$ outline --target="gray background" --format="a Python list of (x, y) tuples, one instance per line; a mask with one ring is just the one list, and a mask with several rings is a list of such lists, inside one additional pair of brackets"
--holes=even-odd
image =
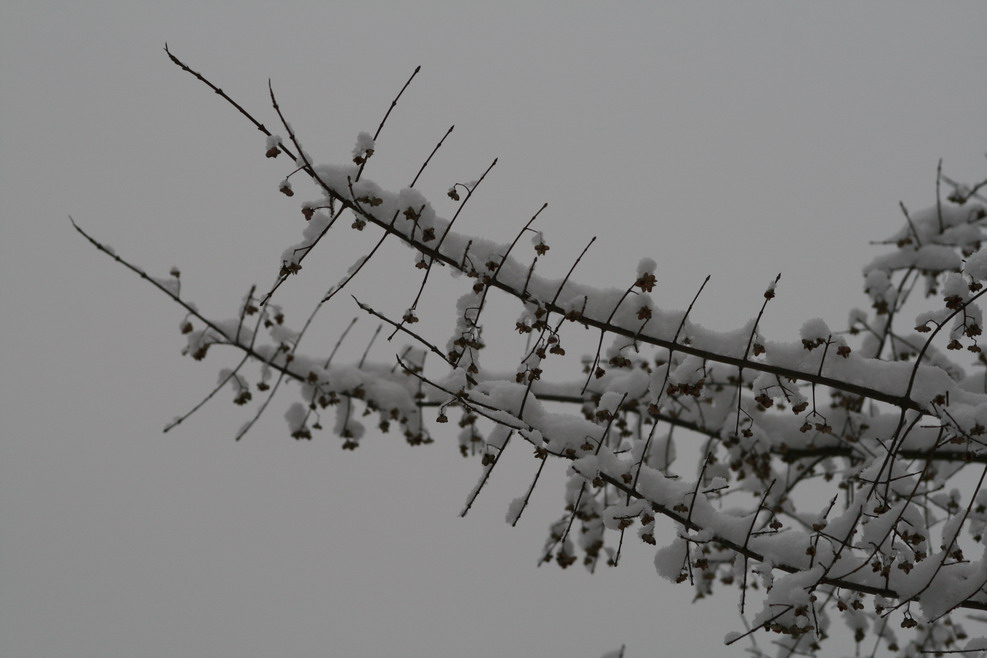
[[(297, 198), (288, 201), (275, 190), (289, 163), (264, 159), (261, 136), (214, 95), (166, 60), (163, 42), (272, 125), (265, 84), (269, 76), (307, 149), (323, 162), (345, 161), (358, 130), (371, 130), (416, 64), (424, 68), (386, 127), (367, 175), (393, 188), (405, 185), (450, 123), (458, 127), (419, 185), (449, 214), (444, 189), (476, 178), (496, 155), (501, 161), (472, 201), (459, 229), (506, 241), (545, 200), (551, 204), (539, 221), (553, 250), (544, 273), (563, 272), (593, 234), (600, 237), (577, 272), (604, 285), (627, 286), (642, 255), (658, 260), (656, 300), (684, 308), (707, 272), (713, 276), (695, 317), (714, 328), (733, 328), (756, 313), (765, 283), (781, 270), (782, 284), (764, 326), (769, 338), (791, 339), (804, 319), (818, 315), (840, 329), (851, 306), (864, 306), (859, 269), (900, 222), (899, 199), (914, 210), (934, 203), (936, 161), (955, 179), (983, 179), (987, 166), (986, 4), (980, 3), (558, 3), (62, 3), (0, 2), (0, 242), (2, 265), (0, 335), (0, 656), (597, 656), (626, 642), (629, 655), (737, 655), (720, 644), (726, 631), (740, 628), (735, 589), (690, 606), (692, 591), (654, 576), (651, 548), (631, 542), (620, 569), (534, 568), (548, 523), (561, 512), (561, 465), (554, 464), (517, 529), (502, 522), (509, 501), (524, 491), (536, 465), (521, 445), (511, 450), (469, 518), (457, 518), (480, 464), (460, 459), (452, 436), (439, 430), (436, 445), (410, 449), (399, 436), (368, 436), (356, 453), (342, 452), (331, 434), (300, 444), (288, 437), (282, 417), (288, 392), (239, 445), (231, 438), (249, 412), (232, 406), (228, 390), (180, 429), (163, 436), (160, 427), (198, 401), (233, 355), (216, 352), (203, 365), (179, 357), (181, 309), (90, 247), (69, 227), (68, 214), (130, 259), (163, 276), (173, 264), (183, 269), (184, 294), (213, 315), (231, 316), (250, 283), (269, 284), (283, 247), (296, 240), (302, 223)], [(279, 297), (295, 325), (373, 236), (341, 230)], [(382, 310), (400, 314), (416, 289), (408, 251), (393, 247), (352, 290)], [(426, 295), (423, 327), (441, 343), (451, 328), (453, 287), (444, 275)], [(325, 353), (356, 308), (341, 297), (302, 349)], [(374, 324), (363, 319), (343, 356), (357, 359)], [(518, 310), (506, 304), (500, 325), (488, 316), (490, 337), (509, 334)], [(372, 358), (389, 362), (401, 343), (375, 345)], [(517, 349), (492, 339), (491, 354), (516, 359)]]

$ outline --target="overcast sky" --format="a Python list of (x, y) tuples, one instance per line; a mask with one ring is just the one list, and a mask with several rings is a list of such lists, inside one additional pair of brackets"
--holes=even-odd
[[(685, 307), (706, 274), (713, 275), (694, 316), (714, 328), (734, 328), (755, 314), (767, 280), (782, 272), (779, 296), (763, 325), (769, 339), (786, 340), (811, 316), (841, 328), (851, 307), (865, 305), (859, 269), (900, 222), (898, 200), (915, 209), (934, 204), (936, 162), (954, 179), (981, 180), (987, 173), (985, 3), (476, 3), (20, 2), (0, 1), (0, 268), (0, 656), (596, 656), (626, 643), (628, 656), (737, 654), (721, 645), (727, 631), (741, 629), (735, 589), (693, 606), (691, 589), (657, 579), (651, 548), (631, 542), (623, 566), (595, 573), (535, 566), (548, 524), (561, 514), (562, 464), (545, 478), (517, 529), (503, 523), (509, 501), (522, 494), (537, 465), (523, 446), (509, 452), (469, 518), (457, 514), (481, 467), (459, 457), (454, 437), (437, 430), (435, 445), (411, 449), (396, 435), (369, 435), (353, 454), (326, 432), (303, 444), (289, 438), (282, 416), (289, 392), (238, 445), (231, 439), (248, 414), (223, 395), (179, 429), (162, 435), (163, 424), (198, 402), (233, 356), (216, 353), (200, 364), (180, 357), (180, 308), (95, 250), (70, 229), (67, 216), (155, 274), (180, 266), (185, 295), (213, 316), (231, 317), (250, 284), (268, 285), (303, 224), (297, 202), (276, 193), (288, 162), (263, 158), (263, 139), (240, 115), (165, 58), (163, 43), (272, 125), (266, 87), (269, 76), (306, 148), (321, 162), (345, 162), (359, 130), (372, 130), (415, 65), (423, 69), (389, 120), (367, 175), (390, 187), (405, 186), (448, 126), (457, 128), (418, 185), (448, 214), (447, 187), (477, 178), (495, 157), (501, 158), (457, 227), (506, 242), (544, 201), (551, 205), (538, 220), (552, 249), (546, 272), (564, 272), (592, 235), (599, 238), (576, 272), (583, 278), (625, 287), (642, 255), (658, 261), (657, 302)], [(343, 231), (309, 260), (279, 298), (296, 324), (366, 245)], [(400, 314), (415, 293), (409, 251), (394, 247), (352, 291), (383, 310)], [(454, 286), (442, 280), (426, 295), (423, 327), (442, 343), (452, 328)], [(305, 349), (324, 353), (358, 308), (341, 296)], [(345, 345), (345, 359), (357, 360), (375, 324), (364, 317)], [(484, 335), (509, 334), (518, 310), (505, 304), (508, 313)], [(401, 345), (377, 344), (370, 357), (388, 363)]]

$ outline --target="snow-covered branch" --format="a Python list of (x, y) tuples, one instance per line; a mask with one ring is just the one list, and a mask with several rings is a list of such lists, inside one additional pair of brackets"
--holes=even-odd
[[(280, 253), (277, 283), (264, 294), (247, 294), (235, 319), (214, 320), (181, 297), (177, 278), (156, 280), (75, 226), (91, 242), (183, 306), (189, 355), (202, 360), (213, 345), (231, 346), (242, 354), (238, 366), (221, 370), (216, 391), (232, 386), (237, 405), (253, 404), (253, 391), (266, 393), (248, 426), (266, 409), (284, 380), (296, 398), (285, 414), (292, 437), (309, 440), (332, 408), (332, 431), (352, 450), (366, 434), (357, 409), (376, 414), (380, 430), (397, 423), (409, 443), (431, 443), (425, 415), (446, 424), (449, 410), (459, 409), (459, 447), (464, 455), (482, 454), (482, 474), (466, 505), (467, 511), (506, 449), (526, 442), (541, 464), (528, 493), (511, 504), (506, 518), (516, 524), (549, 457), (569, 461), (565, 514), (551, 527), (543, 558), (565, 567), (580, 559), (592, 570), (602, 561), (616, 565), (628, 530), (659, 548), (654, 562), (661, 577), (691, 584), (700, 598), (718, 586), (738, 585), (744, 610), (755, 589), (762, 608), (748, 620), (751, 629), (783, 633), (782, 655), (815, 652), (830, 630), (831, 616), (842, 616), (858, 641), (869, 630), (900, 655), (962, 648), (963, 629), (947, 617), (955, 608), (987, 609), (987, 496), (982, 487), (987, 471), (987, 363), (980, 346), (987, 250), (981, 250), (987, 213), (977, 185), (963, 186), (936, 172), (947, 193), (918, 213), (901, 206), (902, 228), (881, 244), (884, 251), (862, 269), (870, 310), (850, 309), (846, 328), (833, 330), (820, 319), (808, 319), (792, 341), (768, 340), (761, 332), (761, 318), (776, 293), (777, 278), (767, 285), (758, 316), (729, 331), (712, 331), (690, 320), (690, 311), (662, 309), (650, 295), (660, 283), (654, 260), (642, 259), (621, 288), (603, 288), (580, 279), (576, 259), (563, 279), (543, 277), (537, 267), (550, 250), (545, 236), (534, 227), (544, 205), (506, 245), (454, 230), (454, 224), (491, 168), (476, 181), (455, 184), (444, 193), (459, 206), (451, 218), (442, 217), (416, 183), (451, 129), (430, 154), (409, 188), (389, 190), (368, 177), (384, 123), (417, 72), (403, 86), (374, 135), (362, 132), (344, 164), (322, 164), (305, 152), (273, 90), (269, 97), (286, 136), (276, 135), (211, 81), (168, 52), (173, 62), (215, 91), (265, 135), (265, 156), (286, 155), (292, 162), (277, 188), (294, 197), (298, 173), (308, 177), (314, 197), (301, 203), (301, 236)], [(332, 365), (332, 355), (308, 356), (298, 347), (320, 308), (375, 264), (372, 257), (389, 236), (411, 249), (409, 276), (422, 276), (418, 294), (405, 309), (390, 310), (357, 304), (414, 344), (391, 362)], [(380, 230), (379, 240), (321, 300), (300, 329), (291, 329), (276, 304), (332, 227)], [(419, 300), (435, 268), (453, 273), (464, 289), (455, 304), (456, 323), (444, 340), (417, 329)], [(512, 372), (484, 366), (485, 330), (524, 334), (528, 341)], [(596, 331), (597, 353), (578, 357), (584, 376), (553, 381), (547, 374), (568, 359), (569, 329), (575, 325)], [(517, 303), (517, 318), (490, 317), (488, 296), (500, 294)], [(698, 463), (679, 467), (676, 445), (698, 446)], [(665, 541), (656, 534), (656, 520), (663, 515), (678, 528)], [(915, 636), (902, 643), (888, 627), (891, 618)], [(245, 372), (258, 368), (262, 379), (253, 386)], [(924, 303), (911, 293), (924, 287)]]

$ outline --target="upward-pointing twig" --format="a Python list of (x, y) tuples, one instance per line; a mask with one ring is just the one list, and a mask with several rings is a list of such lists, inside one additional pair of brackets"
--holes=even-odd
[[(184, 71), (192, 75), (209, 87), (235, 108), (264, 134), (271, 138), (272, 134), (265, 126), (265, 125), (256, 119), (245, 109), (222, 90), (198, 72), (192, 69), (171, 52), (166, 42), (164, 49), (171, 61), (181, 68)], [(294, 161), (296, 159), (295, 155), (286, 147), (281, 143), (278, 148)]]

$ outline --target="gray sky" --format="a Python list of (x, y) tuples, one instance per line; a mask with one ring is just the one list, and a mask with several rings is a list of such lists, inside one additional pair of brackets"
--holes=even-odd
[[(538, 220), (552, 249), (549, 267), (563, 273), (591, 236), (599, 238), (577, 271), (582, 278), (625, 287), (642, 255), (658, 260), (656, 301), (685, 307), (707, 272), (713, 277), (695, 313), (700, 322), (727, 330), (755, 314), (766, 281), (782, 271), (779, 295), (764, 324), (769, 339), (788, 339), (808, 317), (820, 316), (839, 328), (851, 306), (864, 306), (859, 269), (874, 252), (867, 242), (893, 233), (900, 221), (898, 200), (915, 209), (934, 203), (936, 161), (955, 179), (985, 177), (987, 8), (983, 3), (567, 3), (60, 3), (7, 1), (0, 4), (0, 185), (3, 308), (0, 357), (0, 654), (6, 656), (597, 656), (626, 642), (629, 655), (737, 655), (720, 645), (725, 632), (740, 628), (736, 589), (691, 607), (692, 590), (656, 578), (650, 547), (631, 545), (622, 568), (595, 573), (535, 566), (548, 524), (561, 512), (561, 464), (537, 488), (533, 506), (514, 530), (503, 522), (509, 501), (523, 492), (536, 466), (524, 448), (511, 451), (467, 520), (457, 514), (480, 470), (439, 430), (435, 446), (412, 449), (399, 436), (368, 436), (356, 453), (343, 452), (331, 434), (300, 445), (288, 436), (278, 403), (239, 445), (231, 437), (248, 415), (224, 394), (180, 429), (163, 436), (161, 427), (207, 392), (230, 355), (213, 354), (202, 364), (179, 358), (181, 310), (77, 237), (67, 215), (153, 273), (180, 266), (185, 295), (216, 316), (230, 316), (251, 283), (270, 283), (282, 248), (298, 239), (299, 204), (276, 193), (287, 163), (263, 159), (263, 140), (240, 116), (166, 59), (163, 42), (269, 123), (268, 76), (308, 151), (324, 162), (345, 161), (358, 131), (373, 130), (394, 94), (418, 63), (424, 68), (390, 119), (367, 174), (390, 187), (405, 186), (449, 124), (457, 128), (418, 186), (439, 201), (450, 184), (476, 179), (494, 157), (501, 159), (457, 226), (466, 231), (506, 241), (545, 200), (550, 207)], [(365, 245), (343, 230), (279, 298), (296, 324)], [(399, 314), (414, 294), (409, 252), (394, 247), (352, 290), (383, 310)], [(444, 280), (427, 293), (425, 328), (444, 341), (453, 319)], [(306, 349), (325, 352), (357, 308), (341, 297)], [(505, 304), (504, 322), (486, 330), (509, 334), (518, 310)], [(374, 322), (346, 345), (355, 361)], [(401, 345), (380, 342), (372, 356), (386, 362)]]

